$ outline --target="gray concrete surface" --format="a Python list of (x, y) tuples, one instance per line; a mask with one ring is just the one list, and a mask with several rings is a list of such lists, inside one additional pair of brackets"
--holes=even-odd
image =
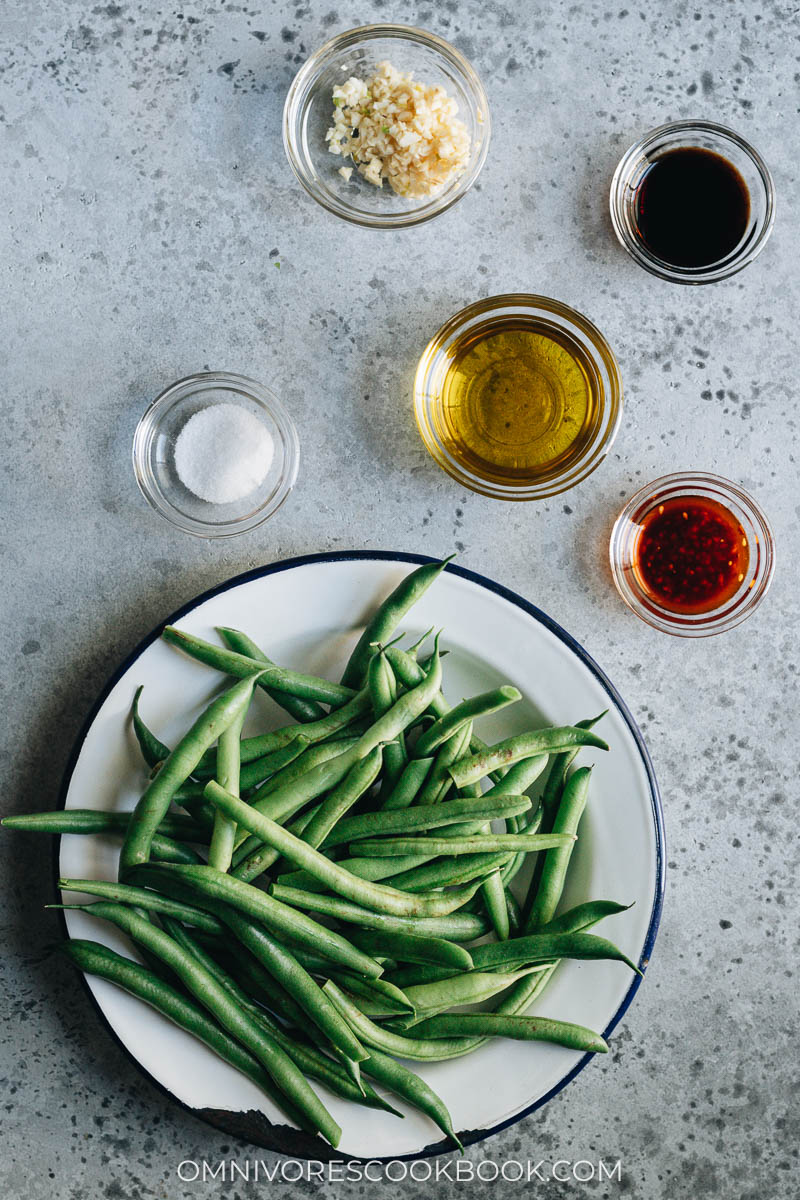
[[(622, 1183), (540, 1183), (546, 1196), (623, 1195), (650, 1200), (709, 1197), (787, 1199), (797, 1194), (796, 889), (798, 542), (797, 461), (797, 13), (792, 3), (528, 3), (490, 0), (395, 5), (378, 0), (248, 4), (4, 0), (0, 14), (0, 141), (4, 491), (2, 532), (4, 811), (52, 806), (73, 738), (107, 674), (152, 626), (199, 591), (251, 566), (296, 554), (345, 547), (398, 548), (440, 554), (459, 548), (461, 561), (530, 596), (583, 642), (617, 683), (644, 727), (664, 791), (669, 845), (668, 900), (651, 970), (605, 1061), (597, 1062), (544, 1110), (467, 1156), (622, 1160)], [(129, 1200), (261, 1194), (267, 1185), (182, 1184), (175, 1173), (181, 1159), (250, 1156), (172, 1105), (141, 1076), (97, 1023), (71, 970), (52, 958), (51, 849), (42, 840), (0, 838), (5, 889), (0, 1084), (4, 1093), (0, 1193), (9, 1200)], [(510, 507), (463, 492), (428, 459), (415, 430), (408, 396), (415, 359), (439, 321), (478, 296), (518, 289), (555, 295), (591, 315), (619, 354), (628, 408), (613, 454), (590, 481), (552, 502)], [(281, 103), (297, 65), (327, 36), (369, 19), (413, 20), (448, 37), (470, 55), (487, 83), (496, 127), (482, 181), (460, 206), (428, 226), (390, 236), (353, 229), (322, 212), (295, 185), (280, 144)], [(174, 532), (139, 497), (130, 468), (130, 438), (143, 407), (169, 381), (206, 366), (240, 371), (277, 386), (297, 420), (304, 454), (297, 492), (263, 530), (215, 545)], [(774, 524), (780, 561), (772, 593), (754, 618), (731, 634), (698, 643), (667, 638), (640, 624), (617, 599), (604, 560), (609, 529), (623, 499), (650, 477), (695, 466), (726, 474), (755, 492)], [(607, 220), (607, 186), (618, 155), (651, 125), (695, 115), (731, 124), (756, 143), (774, 172), (780, 206), (774, 237), (760, 259), (742, 274), (713, 288), (684, 289), (647, 277), (618, 247)], [(312, 1185), (317, 1194), (422, 1196), (432, 1189), (411, 1183)], [(440, 1184), (442, 1194), (484, 1194), (489, 1185)], [(285, 1183), (280, 1194), (296, 1197), (313, 1189)]]

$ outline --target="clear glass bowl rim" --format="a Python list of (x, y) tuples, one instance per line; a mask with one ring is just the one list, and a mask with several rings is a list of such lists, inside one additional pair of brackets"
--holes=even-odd
[[(423, 443), (438, 466), (464, 486), (481, 495), (506, 501), (523, 502), (546, 499), (569, 490), (587, 478), (601, 463), (611, 448), (619, 430), (623, 412), (623, 388), (618, 364), (612, 349), (601, 331), (588, 317), (564, 302), (535, 293), (504, 293), (473, 302), (457, 312), (444, 323), (427, 343), (418, 361), (413, 382), (413, 397), (415, 417)], [(588, 457), (580, 459), (570, 473), (527, 488), (509, 488), (505, 490), (461, 469), (457, 470), (441, 452), (437, 441), (430, 430), (426, 384), (430, 369), (428, 360), (435, 344), (446, 340), (473, 319), (503, 308), (522, 310), (531, 315), (552, 314), (574, 325), (588, 341), (593, 351), (591, 355), (595, 369), (601, 364), (608, 379), (608, 390), (604, 385), (603, 417), (607, 422), (597, 442), (588, 448)], [(581, 342), (582, 350), (587, 354), (587, 347)]]
[[(229, 372), (212, 371), (192, 374), (181, 378), (170, 384), (153, 399), (137, 422), (132, 445), (132, 459), (135, 478), (142, 494), (153, 509), (177, 528), (199, 537), (210, 538), (230, 537), (257, 528), (277, 512), (293, 489), (298, 473), (300, 452), (298, 435), (294, 422), (278, 396), (267, 386), (247, 376)], [(209, 389), (214, 386), (229, 387), (241, 391), (267, 411), (280, 431), (285, 449), (284, 460), (277, 489), (269, 501), (255, 513), (236, 521), (211, 525), (179, 512), (150, 480), (147, 468), (147, 450), (158, 425), (159, 411), (170, 403), (190, 395), (200, 387)]]
[[(609, 201), (611, 221), (618, 241), (640, 266), (662, 279), (688, 285), (697, 285), (716, 282), (736, 274), (755, 259), (764, 247), (774, 227), (776, 200), (774, 182), (768, 167), (758, 151), (743, 137), (733, 129), (714, 122), (699, 120), (686, 120), (662, 124), (647, 133), (623, 154), (612, 176)], [(719, 268), (713, 265), (695, 272), (671, 266), (648, 251), (641, 241), (630, 234), (625, 216), (625, 195), (632, 168), (654, 144), (671, 134), (691, 134), (709, 134), (732, 143), (750, 159), (763, 185), (764, 214), (756, 238), (746, 249)], [(687, 136), (687, 144), (691, 144), (691, 137)]]
[[(299, 69), (290, 86), (284, 106), (282, 124), (284, 148), (293, 173), (308, 194), (326, 210), (350, 222), (364, 227), (380, 229), (400, 229), (423, 223), (448, 210), (469, 191), (479, 176), (487, 157), (491, 135), (491, 120), (488, 99), (484, 86), (474, 67), (464, 55), (443, 38), (417, 27), (394, 23), (361, 25), (336, 35), (313, 53)], [(408, 40), (432, 50), (444, 57), (461, 73), (482, 115), (481, 139), (477, 154), (452, 191), (432, 198), (429, 204), (412, 211), (381, 214), (368, 212), (345, 203), (338, 204), (316, 187), (313, 179), (307, 176), (299, 150), (296, 129), (303, 98), (312, 87), (316, 76), (325, 62), (343, 50), (362, 41), (375, 40), (382, 37)]]
[[(612, 576), (618, 592), (625, 603), (639, 618), (652, 627), (675, 636), (690, 637), (708, 637), (727, 631), (744, 621), (756, 608), (769, 590), (775, 570), (775, 544), (773, 531), (759, 503), (741, 486), (726, 478), (709, 472), (687, 471), (661, 476), (639, 489), (627, 502), (614, 523), (609, 544), (609, 558)], [(704, 613), (682, 616), (657, 607), (649, 597), (646, 604), (629, 581), (625, 540), (636, 514), (650, 509), (658, 497), (666, 494), (692, 494), (692, 490), (698, 494), (714, 492), (713, 498), (724, 504), (726, 499), (745, 513), (758, 535), (760, 550), (757, 564), (749, 564), (753, 574), (753, 583), (749, 590), (726, 602), (721, 608)]]

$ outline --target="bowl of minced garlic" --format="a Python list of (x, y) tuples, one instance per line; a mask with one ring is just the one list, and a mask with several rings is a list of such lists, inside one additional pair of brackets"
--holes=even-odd
[[(368, 183), (381, 187), (385, 179), (393, 191), (401, 196), (432, 196), (465, 171), (469, 163), (470, 137), (466, 125), (458, 116), (458, 104), (442, 87), (415, 82), (411, 74), (400, 71), (387, 61), (382, 61), (368, 80), (352, 77), (333, 90), (333, 123), (325, 135), (332, 153), (350, 158), (358, 171)], [(349, 182), (353, 167), (339, 168), (339, 174)]]
[(475, 71), (459, 51), (441, 39), (416, 28), (392, 25), (371, 25), (342, 34), (321, 48), (300, 70), (287, 97), (284, 115), (284, 140), (289, 160), (300, 182), (319, 203), (343, 218), (371, 227), (398, 227), (422, 222), (447, 209), (470, 189), (485, 162), (490, 132), (488, 106), (484, 89)]

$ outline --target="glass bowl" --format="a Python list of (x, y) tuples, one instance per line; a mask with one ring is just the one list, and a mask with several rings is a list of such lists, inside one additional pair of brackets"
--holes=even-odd
[[(637, 492), (627, 504), (615, 522), (610, 539), (610, 563), (615, 584), (624, 601), (644, 621), (663, 632), (686, 637), (702, 637), (724, 632), (745, 620), (761, 602), (771, 583), (775, 562), (774, 538), (767, 519), (756, 501), (737, 485), (721, 477), (710, 474), (690, 472), (672, 474), (658, 479)], [(677, 613), (658, 604), (643, 585), (636, 568), (638, 542), (644, 518), (657, 506), (677, 497), (686, 499), (697, 497), (711, 500), (732, 513), (748, 542), (749, 558), (747, 570), (736, 592), (713, 610), (689, 614)]]
[[(772, 178), (764, 161), (752, 146), (734, 131), (717, 124), (701, 121), (684, 121), (660, 126), (649, 133), (626, 152), (617, 167), (611, 183), (610, 200), (611, 219), (618, 240), (639, 265), (662, 279), (685, 284), (703, 284), (725, 279), (748, 265), (762, 250), (772, 230), (775, 212), (775, 193)], [(645, 245), (639, 233), (635, 209), (637, 192), (647, 171), (655, 160), (665, 153), (680, 148), (697, 148), (712, 151), (732, 163), (744, 180), (750, 196), (750, 212), (747, 227), (738, 245), (722, 260), (697, 268), (677, 266), (659, 258)]]
[[(153, 508), (179, 529), (203, 537), (226, 537), (255, 528), (274, 514), (284, 501), (295, 483), (299, 462), (299, 443), (294, 423), (277, 397), (264, 386), (246, 377), (222, 372), (196, 374), (173, 383), (153, 401), (138, 423), (133, 442), (133, 467), (140, 490)], [(263, 481), (248, 495), (228, 503), (214, 503), (201, 499), (185, 486), (178, 474), (175, 461), (175, 447), (179, 434), (190, 418), (200, 411), (218, 403), (233, 404), (257, 417), (271, 437), (274, 450), (271, 464)]]
[[(484, 165), (490, 138), (490, 119), (486, 93), (475, 70), (459, 51), (439, 37), (410, 26), (387, 24), (364, 26), (344, 32), (325, 44), (301, 67), (290, 88), (284, 107), (283, 130), (284, 145), (292, 170), (308, 193), (328, 211), (356, 224), (372, 228), (399, 228), (420, 224), (447, 210), (469, 191)], [(400, 197), (387, 186), (376, 187), (354, 171), (348, 183), (338, 173), (340, 167), (350, 165), (350, 160), (330, 152), (324, 135), (332, 123), (332, 89), (354, 75), (365, 78), (384, 58), (425, 85), (440, 85), (458, 102), (458, 116), (466, 124), (471, 140), (471, 156), (465, 172), (430, 197)]]
[[(456, 313), (434, 336), (420, 358), (414, 381), (414, 410), (423, 443), (440, 467), (463, 485), (483, 495), (504, 500), (525, 501), (554, 496), (576, 485), (595, 469), (611, 447), (620, 425), (623, 404), (621, 379), (614, 354), (600, 331), (583, 315), (559, 301), (532, 294), (506, 294), (477, 302)], [(511, 319), (535, 324), (535, 330), (556, 338), (579, 363), (592, 398), (590, 423), (582, 434), (581, 445), (532, 478), (504, 468), (489, 472), (457, 453), (458, 441), (444, 402), (444, 383), (459, 347), (503, 329)], [(563, 410), (556, 378), (532, 381), (549, 389), (554, 422)]]

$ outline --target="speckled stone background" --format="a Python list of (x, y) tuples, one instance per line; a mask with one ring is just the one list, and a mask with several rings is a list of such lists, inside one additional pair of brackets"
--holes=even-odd
[[(797, 1195), (797, 593), (798, 63), (796, 6), (789, 3), (514, 2), (381, 3), (85, 3), (68, 0), (5, 0), (0, 11), (0, 142), (4, 491), (2, 532), (4, 811), (52, 807), (74, 735), (109, 672), (161, 618), (201, 590), (249, 567), (299, 553), (356, 546), (448, 553), (530, 597), (580, 638), (620, 687), (647, 735), (664, 794), (669, 850), (668, 900), (651, 970), (606, 1059), (597, 1061), (545, 1109), (468, 1155), (623, 1161), (622, 1183), (537, 1185), (549, 1197), (621, 1195), (654, 1200), (712, 1197), (784, 1200)], [(3, 1120), (0, 1193), (9, 1200), (129, 1200), (261, 1194), (268, 1185), (182, 1184), (174, 1173), (181, 1159), (251, 1156), (176, 1107), (144, 1080), (99, 1024), (71, 970), (50, 955), (57, 922), (41, 908), (53, 895), (48, 842), (10, 834), (0, 839), (5, 896), (1, 1002)], [(414, 428), (408, 394), (417, 355), (440, 321), (474, 298), (517, 288), (554, 295), (586, 312), (606, 333), (620, 360), (628, 407), (613, 453), (592, 479), (557, 501), (511, 507), (464, 493), (428, 459)], [(349, 227), (323, 212), (294, 183), (279, 140), (282, 101), (297, 65), (329, 35), (371, 19), (413, 21), (447, 36), (472, 58), (488, 87), (496, 131), (481, 182), (460, 206), (428, 226), (388, 236)], [(133, 427), (148, 401), (171, 380), (204, 367), (237, 370), (276, 386), (295, 415), (304, 451), (298, 489), (272, 523), (249, 535), (215, 545), (175, 532), (139, 498), (129, 463)], [(755, 617), (731, 634), (697, 643), (668, 638), (640, 624), (615, 595), (604, 558), (609, 530), (624, 497), (658, 474), (694, 467), (724, 473), (752, 490), (773, 520), (780, 560), (772, 592)], [(709, 288), (683, 289), (648, 277), (617, 246), (607, 216), (607, 185), (620, 152), (652, 125), (691, 115), (721, 120), (753, 140), (773, 169), (779, 201), (776, 231), (760, 259), (736, 278)], [(401, 1185), (281, 1185), (281, 1194), (423, 1196), (430, 1187)], [(484, 1194), (489, 1185), (443, 1185), (439, 1195)], [(516, 1196), (520, 1185), (500, 1182), (491, 1191)]]

